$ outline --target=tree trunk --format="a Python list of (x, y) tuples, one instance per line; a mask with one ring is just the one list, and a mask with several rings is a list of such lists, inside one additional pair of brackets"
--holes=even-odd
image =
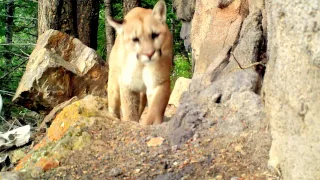
[[(115, 32), (113, 28), (108, 24), (106, 19), (105, 18), (106, 35), (106, 56), (108, 61), (109, 56), (115, 40)], [(105, 6), (105, 17), (109, 16), (113, 16), (112, 7), (113, 0), (104, 0)]]
[(72, 7), (76, 4), (70, 1), (56, 0), (46, 1), (48, 0), (39, 0), (38, 3), (38, 34), (40, 35), (46, 31), (46, 30), (53, 29), (61, 31), (71, 35), (76, 36), (77, 35), (76, 30), (76, 26), (74, 26), (76, 19), (73, 15), (75, 14), (74, 11), (75, 9)]
[(141, 0), (123, 0), (123, 12), (124, 16), (132, 9), (135, 7), (141, 7)]
[(79, 1), (79, 0), (77, 2), (77, 20), (78, 38), (85, 44), (94, 49), (97, 49), (97, 38), (98, 28), (99, 8), (99, 0), (83, 0)]
[[(6, 41), (7, 44), (11, 44), (12, 42), (13, 33), (14, 17), (14, 0), (8, 0), (6, 6), (6, 29), (5, 33)], [(4, 56), (4, 57), (8, 59), (10, 59), (12, 58), (11, 49), (12, 49), (10, 45), (9, 46), (5, 46), (6, 53), (5, 51)]]
[(65, 33), (69, 34), (75, 37), (80, 39), (83, 43), (92, 48), (95, 49), (97, 48), (97, 32), (98, 26), (99, 4), (99, 0), (86, 0), (76, 1), (54, 0), (49, 1), (45, 0), (38, 0), (38, 34), (40, 35), (47, 30), (52, 29), (58, 30)]

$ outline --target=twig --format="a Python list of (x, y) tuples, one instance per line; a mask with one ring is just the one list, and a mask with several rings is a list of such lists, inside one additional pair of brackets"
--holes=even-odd
[(29, 54), (25, 52), (21, 49), (19, 49), (22, 53), (28, 57), (31, 56)]
[(1, 92), (6, 95), (13, 96), (15, 95), (15, 93), (3, 90), (0, 90), (0, 92)]
[(36, 44), (30, 43), (11, 43), (7, 44), (0, 44), (0, 46), (36, 46)]
[(24, 19), (33, 20), (37, 20), (37, 18), (27, 17), (13, 16), (8, 15), (0, 14), (0, 16), (5, 17), (11, 17), (19, 19)]
[(22, 56), (21, 54), (17, 54), (13, 52), (9, 51), (0, 51), (0, 53), (5, 53), (3, 54), (8, 53), (9, 53), (22, 58), (28, 58), (28, 56)]
[(264, 67), (265, 63), (264, 63), (260, 61), (261, 62), (257, 62), (244, 66), (242, 66), (236, 58), (232, 52), (231, 54), (234, 58), (234, 59), (238, 65), (240, 69), (243, 69), (241, 70), (246, 69), (251, 68), (251, 67), (259, 65), (263, 65)]
[(5, 119), (4, 117), (0, 116), (0, 117), (5, 123), (9, 124)]
[(18, 118), (14, 118), (14, 120), (12, 124), (10, 126), (7, 132), (11, 130), (13, 127), (17, 119)]
[(0, 76), (0, 80), (1, 80), (7, 76), (12, 73), (17, 69), (23, 65), (27, 60), (28, 62), (28, 58), (21, 63), (12, 69), (12, 71), (8, 72), (1, 77)]

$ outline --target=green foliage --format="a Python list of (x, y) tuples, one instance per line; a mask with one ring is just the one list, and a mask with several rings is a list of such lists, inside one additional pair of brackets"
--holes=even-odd
[(179, 54), (175, 56), (174, 62), (174, 66), (172, 70), (171, 79), (171, 87), (172, 89), (174, 85), (176, 80), (180, 77), (190, 78), (192, 77), (191, 66), (191, 65), (188, 59), (190, 59), (184, 55), (180, 54)]
[(106, 40), (105, 23), (105, 10), (104, 6), (100, 6), (99, 16), (98, 27), (98, 31), (97, 44), (98, 42), (97, 52), (105, 61), (106, 57)]
[[(6, 44), (6, 39), (5, 35), (6, 29), (6, 16), (7, 18), (6, 10), (7, 0), (0, 0), (0, 94), (2, 95), (4, 102), (4, 116), (11, 116), (12, 113), (20, 113), (23, 109), (14, 105), (11, 101), (13, 95), (24, 72), (28, 56), (32, 51), (36, 42), (37, 36), (37, 3), (34, 1), (18, 0), (14, 0), (14, 16), (13, 20), (14, 24), (12, 28), (13, 31), (12, 44)], [(0, 126), (2, 124), (0, 120)]]

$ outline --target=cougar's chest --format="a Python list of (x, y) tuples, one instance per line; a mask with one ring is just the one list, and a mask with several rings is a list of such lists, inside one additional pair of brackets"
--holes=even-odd
[(144, 82), (143, 79), (143, 66), (136, 61), (137, 60), (131, 60), (133, 61), (128, 61), (127, 63), (123, 65), (123, 67), (120, 79), (120, 84), (122, 84), (126, 86), (132, 90), (138, 92), (144, 92), (146, 91), (146, 87)]

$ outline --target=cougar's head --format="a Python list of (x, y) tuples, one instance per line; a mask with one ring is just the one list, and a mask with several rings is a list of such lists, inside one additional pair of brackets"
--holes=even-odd
[(117, 38), (121, 38), (120, 40), (127, 53), (133, 56), (138, 60), (143, 63), (147, 63), (159, 60), (162, 55), (162, 48), (166, 38), (170, 33), (167, 26), (166, 21), (166, 6), (164, 1), (160, 0), (154, 7), (153, 10), (141, 8), (137, 7), (133, 9), (127, 14), (122, 22), (113, 20), (111, 17), (107, 17), (107, 20), (110, 25), (115, 28), (118, 36)]

